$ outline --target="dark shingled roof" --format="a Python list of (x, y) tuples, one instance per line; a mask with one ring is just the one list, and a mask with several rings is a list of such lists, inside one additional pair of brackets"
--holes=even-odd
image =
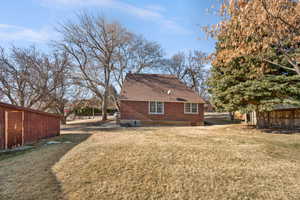
[(150, 101), (173, 102), (179, 102), (202, 103), (206, 103), (196, 92), (189, 88), (183, 83), (179, 79), (172, 75), (154, 74), (127, 74), (121, 91), (120, 100), (145, 101)]

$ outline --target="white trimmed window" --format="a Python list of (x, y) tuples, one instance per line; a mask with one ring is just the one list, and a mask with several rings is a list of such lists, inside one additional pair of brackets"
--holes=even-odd
[(196, 103), (185, 103), (184, 106), (184, 113), (187, 114), (198, 114), (198, 104)]
[(149, 114), (164, 114), (164, 103), (162, 102), (149, 102)]

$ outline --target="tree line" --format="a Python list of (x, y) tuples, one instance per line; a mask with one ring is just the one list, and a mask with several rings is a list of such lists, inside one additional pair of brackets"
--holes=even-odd
[(165, 58), (165, 54), (160, 44), (148, 40), (141, 36), (131, 32), (118, 22), (109, 20), (100, 15), (84, 12), (76, 15), (76, 19), (64, 21), (55, 27), (59, 36), (57, 40), (52, 41), (49, 47), (50, 51), (46, 53), (34, 46), (23, 48), (13, 46), (9, 49), (0, 48), (0, 99), (15, 105), (51, 112), (57, 113), (63, 116), (63, 122), (75, 110), (83, 106), (88, 98), (97, 99), (101, 106), (103, 120), (107, 119), (107, 107), (112, 101), (118, 108), (118, 94), (127, 73), (164, 73), (173, 74), (204, 97), (208, 97), (206, 81), (209, 73), (205, 66), (207, 57), (204, 53), (196, 50), (186, 53), (180, 52), (169, 58)]

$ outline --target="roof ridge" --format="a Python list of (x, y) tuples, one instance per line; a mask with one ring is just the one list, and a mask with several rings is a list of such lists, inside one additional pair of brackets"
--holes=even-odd
[(176, 75), (172, 74), (166, 74), (152, 73), (128, 73), (125, 75), (145, 75), (149, 76), (153, 75), (151, 76), (155, 75), (168, 76), (176, 77), (177, 79)]

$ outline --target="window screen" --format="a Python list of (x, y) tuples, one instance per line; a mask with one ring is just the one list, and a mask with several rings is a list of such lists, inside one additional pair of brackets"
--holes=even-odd
[(162, 102), (149, 102), (149, 113), (152, 114), (163, 114), (164, 112), (164, 103)]
[(184, 106), (184, 112), (188, 114), (197, 114), (198, 112), (198, 104), (194, 103), (185, 103)]

